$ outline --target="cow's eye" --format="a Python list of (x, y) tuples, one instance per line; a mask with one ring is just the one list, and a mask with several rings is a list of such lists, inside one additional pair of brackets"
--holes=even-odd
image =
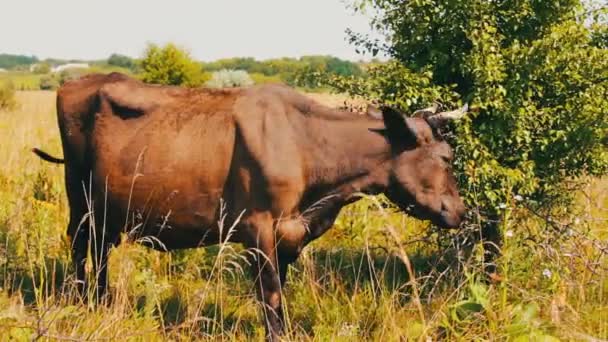
[(451, 162), (451, 158), (447, 156), (441, 156), (442, 159), (445, 163), (450, 164)]

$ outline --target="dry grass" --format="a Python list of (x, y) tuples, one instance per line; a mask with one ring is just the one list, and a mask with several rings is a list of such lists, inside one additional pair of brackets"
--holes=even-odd
[[(345, 209), (334, 228), (325, 236), (306, 249), (300, 261), (290, 270), (286, 309), (289, 322), (288, 340), (342, 341), (361, 340), (391, 341), (428, 339), (491, 340), (551, 340), (552, 336), (567, 340), (589, 340), (608, 337), (608, 285), (605, 281), (608, 232), (608, 180), (593, 180), (581, 196), (577, 220), (569, 225), (564, 238), (557, 239), (545, 223), (531, 217), (521, 208), (515, 207), (508, 211), (504, 228), (508, 235), (500, 260), (503, 282), (485, 283), (478, 260), (480, 250), (465, 254), (455, 233), (428, 230), (425, 224), (385, 209), (372, 197)], [(228, 245), (170, 253), (158, 253), (132, 243), (125, 243), (112, 252), (110, 262), (111, 304), (99, 307), (73, 304), (74, 292), (65, 231), (67, 212), (61, 167), (42, 162), (29, 152), (31, 147), (40, 146), (59, 156), (61, 152), (54, 112), (54, 94), (49, 92), (23, 92), (18, 94), (20, 108), (12, 112), (0, 112), (0, 291), (0, 340), (130, 340), (137, 341), (210, 339), (250, 340), (263, 338), (263, 329), (240, 248)], [(333, 96), (314, 95), (318, 98), (335, 98), (328, 104), (341, 106), (343, 100)]]
[(363, 99), (354, 99), (349, 97), (342, 94), (328, 93), (306, 93), (306, 95), (314, 100), (333, 108), (344, 108), (354, 110), (361, 112), (365, 111), (367, 104)]

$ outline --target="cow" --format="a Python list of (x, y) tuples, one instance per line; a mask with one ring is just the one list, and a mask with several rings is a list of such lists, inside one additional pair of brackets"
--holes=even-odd
[[(325, 233), (332, 226), (342, 207), (362, 198), (363, 194), (383, 194), (398, 207), (416, 217), (446, 228), (459, 227), (465, 211), (451, 167), (454, 152), (437, 131), (448, 121), (463, 116), (467, 109), (436, 113), (436, 107), (421, 110), (409, 118), (391, 107), (371, 108), (368, 115), (359, 115), (326, 107), (284, 85), (265, 85), (232, 89), (194, 89), (144, 84), (118, 72), (107, 75), (93, 74), (64, 84), (57, 92), (57, 116), (63, 151), (63, 159), (54, 157), (37, 148), (33, 150), (39, 157), (50, 162), (65, 164), (65, 183), (70, 212), (67, 233), (72, 243), (72, 257), (79, 294), (85, 294), (85, 261), (91, 240), (96, 298), (101, 298), (107, 289), (107, 257), (110, 248), (119, 244), (121, 232), (127, 232), (149, 247), (162, 251), (199, 247), (228, 241), (242, 244), (256, 255), (253, 266), (257, 293), (262, 304), (268, 340), (279, 339), (284, 329), (281, 290), (285, 283), (288, 266), (296, 260), (305, 246)], [(217, 225), (220, 220), (233, 229)]]

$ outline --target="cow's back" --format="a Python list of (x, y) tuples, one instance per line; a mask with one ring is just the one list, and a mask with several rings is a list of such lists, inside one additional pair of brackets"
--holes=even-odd
[[(101, 91), (101, 112), (96, 116), (90, 143), (94, 166), (93, 170), (94, 182), (107, 188), (108, 202), (114, 213), (120, 213), (118, 221), (123, 222), (128, 209), (133, 222), (144, 224), (142, 235), (154, 235), (168, 248), (193, 247), (191, 243), (198, 244), (202, 237), (214, 238), (218, 213), (230, 171), (235, 141), (235, 127), (231, 111), (235, 97), (229, 93), (188, 90), (174, 94), (172, 99), (137, 117), (123, 117), (119, 109), (105, 108), (104, 87)], [(137, 222), (138, 217), (145, 221)]]
[[(232, 113), (232, 107), (239, 90), (207, 90), (148, 85), (120, 74), (90, 75), (67, 83), (59, 89), (57, 97), (57, 111), (66, 165), (66, 181), (71, 207), (82, 207), (86, 196), (90, 197), (97, 203), (101, 203), (105, 222), (114, 226), (105, 229), (127, 229), (140, 225), (145, 235), (155, 235), (168, 248), (194, 247), (202, 236), (213, 238), (215, 234), (209, 226), (216, 227), (217, 215), (227, 182), (236, 136)], [(83, 189), (91, 186), (92, 193), (82, 194)]]

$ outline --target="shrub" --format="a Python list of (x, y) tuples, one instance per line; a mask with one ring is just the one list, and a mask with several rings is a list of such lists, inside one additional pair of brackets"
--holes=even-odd
[(359, 2), (375, 6), (379, 13), (374, 21), (377, 27), (384, 27), (389, 44), (385, 48), (364, 36), (351, 34), (352, 41), (373, 53), (383, 50), (396, 62), (377, 66), (364, 78), (334, 78), (331, 82), (337, 89), (392, 104), (409, 113), (437, 99), (451, 107), (460, 102), (470, 102), (477, 111), (455, 126), (456, 165), (460, 174), (462, 189), (476, 189), (465, 194), (470, 205), (481, 207), (481, 212), (491, 217), (499, 213), (501, 204), (508, 203), (515, 193), (529, 199), (528, 204), (537, 208), (565, 204), (571, 200), (572, 191), (565, 191), (564, 184), (584, 174), (601, 175), (608, 171), (608, 155), (605, 137), (608, 133), (608, 100), (605, 95), (608, 91), (608, 50), (597, 47), (592, 38), (607, 23), (590, 25), (594, 18), (584, 18), (583, 1), (546, 1), (532, 6), (533, 1), (467, 1), (433, 0), (405, 2), (399, 0), (377, 1), (365, 0)]
[(51, 70), (51, 68), (49, 64), (47, 63), (37, 63), (33, 68), (32, 72), (36, 74), (48, 74)]
[(552, 209), (570, 204), (579, 177), (585, 175), (604, 175), (608, 170), (608, 119), (608, 51), (600, 42), (607, 25), (586, 14), (583, 1), (520, 1), (432, 0), (416, 1), (388, 0), (384, 1), (362, 0), (359, 4), (373, 6), (378, 11), (373, 25), (383, 30), (389, 43), (385, 46), (364, 36), (351, 33), (351, 40), (361, 48), (374, 54), (381, 50), (395, 61), (373, 67), (365, 77), (334, 77), (329, 82), (339, 90), (373, 99), (399, 107), (409, 113), (438, 99), (451, 108), (461, 102), (470, 102), (475, 111), (455, 126), (453, 141), (457, 155), (456, 165), (463, 193), (470, 207), (478, 208), (477, 218), (496, 233), (496, 222), (502, 217), (504, 208), (516, 197), (525, 199), (522, 204), (538, 213), (552, 214)]
[(242, 70), (229, 70), (225, 69), (213, 73), (211, 78), (206, 84), (206, 86), (213, 88), (243, 87), (253, 85), (253, 81), (247, 72)]
[(15, 108), (17, 103), (15, 99), (15, 89), (13, 83), (9, 81), (0, 81), (0, 110), (9, 110)]
[(83, 76), (88, 73), (89, 73), (89, 69), (75, 68), (69, 68), (71, 69), (66, 69), (60, 72), (59, 75), (58, 81), (60, 85), (62, 85), (66, 82), (72, 80), (77, 79)]
[(59, 80), (55, 77), (51, 75), (47, 75), (40, 78), (40, 90), (54, 90), (58, 88), (59, 86)]
[(170, 43), (161, 48), (154, 44), (150, 44), (146, 50), (143, 58), (140, 62), (142, 73), (141, 77), (144, 82), (169, 85), (181, 85), (191, 87), (199, 86), (204, 83), (205, 77), (201, 65), (190, 57), (189, 53), (177, 47), (176, 45)]
[(133, 70), (135, 68), (136, 64), (135, 60), (130, 57), (118, 54), (112, 54), (108, 59), (107, 64), (113, 66), (129, 69)]

